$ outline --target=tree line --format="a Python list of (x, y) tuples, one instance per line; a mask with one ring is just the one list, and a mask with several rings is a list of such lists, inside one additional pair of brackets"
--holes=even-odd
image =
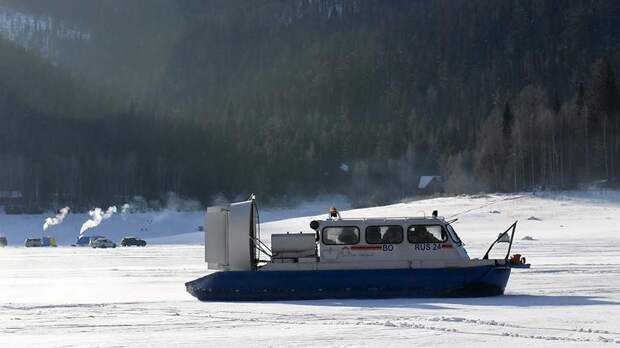
[(620, 95), (613, 69), (607, 58), (603, 57), (592, 64), (590, 80), (586, 83), (580, 83), (571, 99), (563, 101), (555, 94), (550, 97), (544, 89), (536, 85), (528, 86), (501, 107), (496, 108), (482, 126), (479, 139), (473, 153), (475, 165), (474, 172), (480, 176), (488, 189), (510, 191), (536, 187), (571, 188), (596, 181), (613, 186), (618, 185), (620, 177), (620, 106)]
[(36, 210), (70, 203), (77, 207), (117, 203), (139, 195), (153, 201), (170, 191), (208, 203), (217, 197), (236, 199), (254, 192), (268, 200), (332, 193), (347, 193), (357, 205), (388, 202), (415, 195), (418, 175), (444, 175), (447, 192), (512, 191), (539, 188), (571, 188), (596, 181), (618, 185), (618, 96), (616, 75), (620, 43), (620, 4), (613, 1), (437, 1), (433, 2), (333, 0), (257, 1), (159, 1), (151, 7), (141, 1), (4, 1), (14, 7), (40, 15), (50, 15), (92, 35), (89, 41), (69, 42), (63, 39), (58, 60), (52, 62), (34, 51), (0, 40), (0, 189), (21, 190), (26, 205)]

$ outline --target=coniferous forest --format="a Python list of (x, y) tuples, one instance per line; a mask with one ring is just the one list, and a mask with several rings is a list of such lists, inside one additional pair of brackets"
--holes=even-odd
[(566, 189), (597, 183), (617, 188), (620, 179), (620, 1), (551, 0), (545, 1), (440, 0), (432, 1), (392, 0), (132, 0), (0, 0), (0, 190), (22, 191), (25, 210), (32, 211), (67, 204), (74, 206), (122, 202), (138, 196), (157, 201), (169, 191), (207, 203), (219, 197), (234, 199), (253, 192), (268, 200), (339, 193), (348, 195), (356, 205), (388, 202), (415, 195), (419, 175), (442, 175), (447, 193)]

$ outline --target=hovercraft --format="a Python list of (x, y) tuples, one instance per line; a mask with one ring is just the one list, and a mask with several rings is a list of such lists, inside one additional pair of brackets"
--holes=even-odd
[[(431, 217), (369, 218), (344, 219), (334, 207), (326, 219), (309, 222), (312, 233), (272, 234), (270, 248), (261, 240), (257, 206), (253, 196), (247, 201), (207, 209), (205, 229), (205, 260), (214, 272), (185, 284), (188, 292), (202, 301), (242, 301), (336, 299), (369, 299), (407, 297), (474, 297), (503, 295), (512, 268), (530, 268), (520, 254), (509, 257), (517, 221), (495, 239), (482, 259), (470, 258), (450, 221), (438, 216), (436, 210)], [(509, 242), (506, 258), (490, 260), (489, 253), (497, 243)], [(261, 260), (261, 255), (268, 255), (270, 260)]]

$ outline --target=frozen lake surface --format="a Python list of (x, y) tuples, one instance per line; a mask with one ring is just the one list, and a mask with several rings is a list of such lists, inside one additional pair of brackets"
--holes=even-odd
[[(484, 347), (513, 346), (611, 347), (620, 346), (620, 203), (618, 193), (572, 193), (541, 196), (488, 196), (443, 198), (344, 212), (342, 216), (374, 216), (419, 215), (421, 210), (439, 209), (446, 216), (470, 209), (479, 208), (461, 216), (456, 227), (471, 257), (480, 257), (494, 237), (514, 220), (518, 219), (517, 237), (532, 236), (534, 241), (516, 240), (513, 250), (525, 255), (533, 265), (531, 270), (513, 270), (505, 296), (487, 298), (437, 299), (342, 300), (254, 303), (201, 303), (185, 292), (184, 283), (207, 273), (201, 245), (159, 245), (136, 248), (97, 249), (64, 247), (38, 248), (9, 247), (0, 249), (0, 335), (3, 347), (40, 346), (252, 346), (450, 346), (454, 345)], [(306, 230), (310, 217), (268, 222), (262, 227), (265, 233)]]

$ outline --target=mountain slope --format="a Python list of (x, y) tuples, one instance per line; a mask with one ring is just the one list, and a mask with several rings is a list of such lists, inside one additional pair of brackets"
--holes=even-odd
[[(620, 62), (620, 4), (615, 1), (376, 1), (306, 0), (284, 1), (96, 1), (61, 0), (57, 2), (2, 0), (5, 7), (90, 35), (88, 40), (59, 40), (56, 70), (79, 82), (79, 91), (61, 94), (50, 87), (37, 90), (37, 79), (12, 80), (7, 88), (22, 90), (24, 106), (62, 117), (93, 118), (85, 128), (95, 129), (92, 144), (95, 160), (85, 154), (80, 167), (108, 167), (105, 177), (100, 170), (86, 170), (80, 200), (89, 201), (142, 194), (153, 200), (170, 190), (207, 201), (221, 194), (230, 198), (255, 192), (269, 199), (342, 192), (351, 196), (356, 205), (391, 201), (415, 195), (418, 175), (444, 175), (446, 192), (491, 190), (512, 191), (540, 187), (572, 187), (596, 180), (617, 186), (620, 179), (620, 106), (616, 75)], [(65, 185), (44, 195), (47, 202), (53, 194), (67, 194)], [(61, 127), (49, 130), (57, 140), (66, 132)], [(117, 178), (110, 186), (104, 178), (129, 177), (128, 184)], [(57, 35), (43, 25), (38, 34)], [(28, 179), (23, 187), (37, 187), (35, 180)], [(48, 172), (36, 168), (39, 177), (50, 177)], [(41, 152), (47, 149), (42, 143), (35, 146)], [(67, 177), (67, 168), (56, 174)]]

